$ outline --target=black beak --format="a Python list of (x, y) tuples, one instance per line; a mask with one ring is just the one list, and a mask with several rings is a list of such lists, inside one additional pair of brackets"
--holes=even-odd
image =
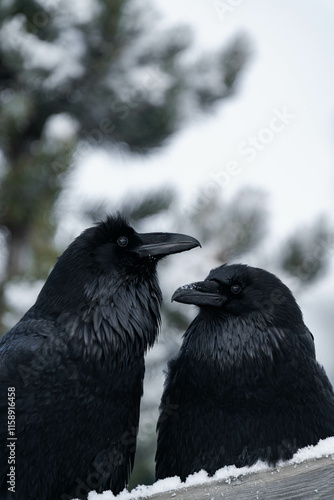
[(219, 293), (219, 285), (214, 281), (206, 280), (201, 282), (197, 282), (182, 286), (175, 291), (173, 295), (171, 300), (174, 301), (187, 304), (193, 304), (199, 306), (209, 306), (220, 307), (226, 302), (227, 298), (223, 294)]
[(139, 234), (142, 243), (133, 250), (139, 257), (151, 257), (161, 258), (167, 255), (178, 253), (189, 250), (196, 247), (201, 246), (198, 240), (190, 236), (176, 233), (147, 233), (143, 234)]

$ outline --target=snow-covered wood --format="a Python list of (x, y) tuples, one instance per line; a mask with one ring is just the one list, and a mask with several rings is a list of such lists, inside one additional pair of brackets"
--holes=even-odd
[(314, 500), (334, 500), (334, 458), (330, 456), (317, 459), (313, 459), (297, 464), (287, 464), (277, 468), (272, 468), (243, 476), (201, 484), (164, 492), (145, 497), (150, 500), (220, 500), (224, 499), (231, 500)]
[(179, 477), (174, 477), (160, 480), (150, 486), (140, 485), (130, 492), (125, 489), (115, 497), (110, 490), (100, 494), (91, 491), (87, 500), (137, 500), (141, 499), (154, 500), (262, 500), (334, 500), (334, 436), (319, 441), (316, 446), (308, 446), (297, 451), (289, 462), (280, 462), (278, 467), (273, 468), (260, 461), (250, 467), (237, 468), (233, 465), (224, 467), (217, 471), (213, 477), (209, 477), (204, 470), (189, 476), (184, 484)]

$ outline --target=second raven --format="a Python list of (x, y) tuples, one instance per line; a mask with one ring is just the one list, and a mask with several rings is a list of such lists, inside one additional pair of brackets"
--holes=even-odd
[(334, 435), (334, 393), (325, 371), (316, 361), (313, 337), (303, 321), (302, 314), (290, 290), (274, 275), (264, 270), (243, 265), (225, 265), (211, 271), (206, 280), (181, 287), (172, 295), (175, 301), (199, 306), (199, 313), (187, 330), (179, 354), (169, 364), (158, 424), (158, 442), (156, 458), (156, 479), (177, 475), (183, 480), (190, 474), (203, 469), (212, 474), (224, 465), (250, 466), (260, 459), (270, 464), (291, 458), (298, 449), (307, 445), (314, 445), (321, 439)]

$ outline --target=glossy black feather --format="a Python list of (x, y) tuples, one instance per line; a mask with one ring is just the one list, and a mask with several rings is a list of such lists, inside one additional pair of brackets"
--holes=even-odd
[[(279, 459), (288, 460), (296, 450), (307, 445), (315, 445), (320, 439), (334, 435), (334, 396), (332, 387), (323, 368), (316, 362), (313, 338), (303, 321), (301, 312), (289, 289), (275, 276), (263, 270), (240, 265), (218, 267), (212, 271), (204, 282), (182, 287), (175, 294), (176, 300), (200, 305), (199, 313), (187, 330), (179, 354), (169, 363), (158, 423), (158, 442), (156, 458), (156, 479), (177, 475), (183, 480), (190, 474), (204, 469), (211, 474), (225, 465), (250, 466), (259, 459), (274, 465)], [(232, 294), (232, 285), (240, 285), (240, 292)], [(219, 299), (222, 305), (216, 306)]]
[[(188, 236), (163, 233), (138, 234), (122, 217), (109, 217), (106, 221), (83, 232), (61, 256), (49, 276), (34, 305), (14, 328), (0, 340), (0, 372), (1, 386), (0, 409), (0, 498), (24, 500), (63, 500), (71, 498), (87, 498), (89, 491), (110, 489), (116, 494), (126, 486), (134, 458), (144, 371), (144, 354), (148, 347), (153, 345), (157, 335), (160, 319), (159, 307), (162, 299), (156, 273), (156, 263), (162, 256), (198, 246), (198, 242)], [(16, 493), (8, 492), (7, 475), (9, 471), (7, 441), (7, 387), (15, 387), (16, 402)]]

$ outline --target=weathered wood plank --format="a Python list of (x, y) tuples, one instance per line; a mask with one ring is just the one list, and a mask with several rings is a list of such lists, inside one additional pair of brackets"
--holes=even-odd
[(228, 484), (224, 481), (217, 481), (207, 484), (199, 485), (158, 494), (148, 497), (151, 500), (267, 500), (334, 500), (334, 457), (326, 457), (294, 465), (287, 464), (279, 468), (273, 468), (268, 470), (239, 477)]

